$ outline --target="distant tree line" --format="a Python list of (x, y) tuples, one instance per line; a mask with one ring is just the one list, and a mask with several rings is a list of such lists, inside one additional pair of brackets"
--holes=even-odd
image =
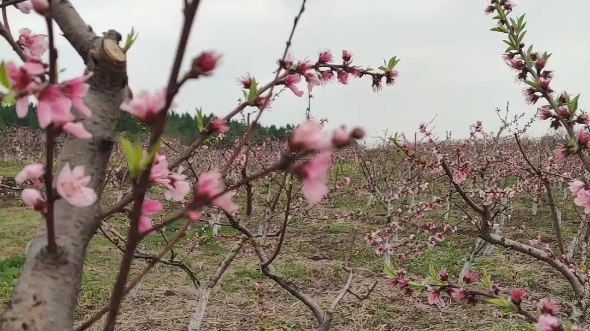
[[(166, 123), (165, 136), (169, 138), (176, 139), (184, 143), (189, 143), (195, 140), (199, 135), (197, 127), (197, 116), (186, 113), (180, 114), (173, 110), (168, 113)], [(39, 129), (36, 112), (36, 107), (33, 103), (29, 105), (29, 111), (26, 117), (21, 119), (17, 117), (14, 105), (0, 105), (0, 130), (11, 127), (26, 127), (34, 129)], [(252, 138), (256, 141), (271, 139), (283, 140), (295, 127), (290, 124), (278, 127), (274, 125), (267, 126), (263, 126), (259, 124), (255, 134)], [(140, 123), (127, 112), (123, 112), (122, 118), (118, 124), (117, 131), (126, 133), (133, 138), (143, 138), (147, 136), (147, 131), (141, 123)], [(227, 124), (231, 130), (224, 137), (221, 142), (224, 145), (232, 145), (235, 139), (244, 135), (247, 129), (246, 119), (238, 120), (233, 119)], [(214, 117), (213, 113), (208, 115), (203, 115), (203, 124), (205, 125)]]

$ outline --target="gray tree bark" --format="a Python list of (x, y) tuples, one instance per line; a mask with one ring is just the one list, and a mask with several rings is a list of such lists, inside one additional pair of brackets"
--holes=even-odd
[[(0, 318), (0, 331), (25, 331), (71, 331), (73, 327), (74, 310), (77, 303), (87, 246), (99, 225), (99, 203), (86, 208), (74, 208), (61, 199), (55, 203), (55, 229), (59, 248), (57, 254), (49, 255), (44, 248), (47, 244), (45, 223), (41, 220), (36, 236), (30, 246), (22, 273), (14, 292), (12, 300)], [(120, 117), (120, 104), (125, 100), (127, 82), (126, 57), (115, 41), (106, 37), (96, 35), (80, 16), (69, 0), (53, 0), (53, 17), (67, 39), (80, 55), (94, 76), (89, 80), (90, 90), (85, 100), (86, 105), (93, 111), (92, 117), (84, 120), (84, 127), (93, 134), (93, 139), (83, 140), (68, 137), (60, 154), (55, 173), (67, 162), (72, 166), (83, 165), (92, 179), (90, 185), (99, 195), (105, 180), (106, 169), (115, 140), (116, 125)]]

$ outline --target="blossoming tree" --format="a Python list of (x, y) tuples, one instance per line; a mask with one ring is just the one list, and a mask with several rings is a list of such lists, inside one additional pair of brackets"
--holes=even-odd
[[(216, 206), (247, 239), (254, 240), (253, 232), (236, 219), (237, 204), (233, 200), (234, 191), (239, 187), (276, 172), (283, 172), (301, 180), (304, 194), (310, 204), (315, 204), (328, 193), (326, 182), (333, 151), (348, 146), (365, 135), (362, 129), (339, 129), (330, 134), (318, 123), (309, 120), (298, 126), (289, 139), (288, 147), (272, 165), (228, 187), (223, 182), (231, 165), (242, 153), (264, 111), (270, 108), (277, 86), (284, 86), (300, 98), (305, 92), (298, 87), (305, 81), (310, 92), (314, 87), (335, 80), (345, 85), (351, 77), (369, 77), (374, 90), (381, 90), (383, 81), (391, 86), (398, 74), (395, 68), (399, 60), (394, 57), (378, 70), (353, 65), (353, 53), (344, 49), (341, 64), (337, 64), (330, 50), (321, 52), (316, 61), (296, 61), (288, 52), (297, 23), (305, 8), (305, 0), (297, 17), (274, 79), (263, 86), (250, 75), (241, 79), (245, 99), (224, 117), (199, 126), (202, 134), (177, 159), (169, 160), (160, 151), (166, 115), (186, 81), (206, 78), (214, 73), (221, 55), (207, 51), (193, 58), (189, 69), (180, 68), (200, 0), (184, 1), (184, 21), (168, 82), (163, 89), (152, 93), (143, 91), (134, 96), (127, 85), (126, 56), (136, 37), (133, 32), (127, 36), (126, 44), (121, 48), (122, 35), (112, 29), (100, 37), (85, 23), (69, 0), (7, 0), (0, 5), (6, 14), (6, 6), (14, 5), (24, 14), (36, 15), (47, 22), (47, 35), (22, 28), (16, 35), (10, 29), (5, 14), (0, 32), (21, 59), (23, 63), (3, 62), (0, 68), (0, 82), (4, 88), (3, 103), (15, 103), (18, 118), (26, 116), (31, 96), (37, 100), (37, 119), (46, 136), (45, 160), (26, 165), (15, 178), (17, 183), (34, 182), (33, 186), (22, 189), (21, 199), (43, 217), (35, 237), (28, 248), (26, 262), (9, 306), (0, 319), (0, 330), (71, 330), (87, 247), (105, 217), (118, 213), (126, 214), (130, 220), (124, 253), (109, 305), (80, 328), (85, 329), (106, 313), (105, 330), (113, 330), (123, 297), (140, 281), (141, 277), (129, 281), (131, 266), (140, 240), (182, 218), (186, 222), (177, 235), (143, 271), (142, 276), (176, 243), (191, 223), (197, 221), (204, 206)], [(132, 191), (106, 210), (100, 208), (107, 168), (116, 139), (114, 131), (122, 111), (129, 112), (152, 132), (146, 147), (124, 140), (120, 142), (126, 156)], [(208, 137), (227, 132), (226, 122), (248, 108), (257, 109), (256, 116), (245, 135), (236, 145), (226, 166), (199, 174), (194, 189), (180, 167)], [(329, 329), (334, 308), (347, 292), (345, 288), (329, 310), (323, 309), (310, 297), (296, 288), (275, 271), (272, 265), (281, 245), (274, 253), (268, 254), (260, 248), (256, 249), (263, 273), (307, 305), (317, 319), (321, 330)], [(59, 80), (57, 67), (58, 51), (55, 47), (54, 21), (84, 61), (87, 68), (81, 77), (64, 81)], [(154, 225), (151, 216), (164, 210), (163, 199), (185, 203), (179, 211), (161, 223)], [(153, 185), (162, 186), (164, 193), (157, 198), (145, 196)], [(66, 135), (60, 154), (55, 153), (57, 139)], [(47, 51), (50, 57), (47, 63), (41, 58)]]

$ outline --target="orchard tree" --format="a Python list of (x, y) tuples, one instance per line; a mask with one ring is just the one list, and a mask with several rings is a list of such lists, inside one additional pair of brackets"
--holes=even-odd
[[(590, 188), (588, 177), (590, 170), (590, 136), (588, 115), (579, 108), (579, 96), (557, 91), (552, 80), (555, 74), (548, 66), (551, 53), (537, 50), (527, 42), (525, 15), (515, 16), (515, 2), (508, 0), (489, 0), (484, 13), (492, 15), (496, 24), (491, 30), (504, 36), (505, 49), (502, 59), (515, 75), (515, 81), (521, 85), (525, 103), (538, 107), (535, 116), (519, 127), (521, 116), (508, 117), (509, 107), (504, 116), (498, 108), (502, 126), (498, 132), (487, 131), (481, 121), (471, 125), (469, 138), (463, 141), (442, 140), (435, 136), (430, 124), (422, 123), (419, 128), (420, 141), (411, 141), (402, 135), (390, 137), (390, 152), (402, 156), (411, 166), (394, 174), (384, 174), (389, 180), (376, 180), (384, 175), (361, 154), (363, 171), (373, 195), (386, 207), (390, 225), (365, 237), (385, 259), (385, 270), (391, 280), (391, 284), (412, 299), (442, 308), (455, 300), (470, 304), (487, 303), (499, 308), (504, 312), (520, 315), (541, 331), (560, 331), (587, 330), (590, 304), (590, 274), (587, 261), (589, 240)], [(548, 269), (568, 286), (557, 300), (530, 296), (530, 289), (505, 287), (487, 271), (482, 274), (472, 269), (472, 263), (478, 253), (494, 246), (504, 248), (506, 253), (512, 252), (533, 263), (537, 270)], [(393, 256), (398, 267), (428, 247), (436, 249), (464, 224), (471, 225), (476, 244), (462, 272), (454, 276), (445, 268), (430, 267), (426, 275), (412, 275), (403, 268), (396, 269), (391, 261)], [(517, 196), (529, 196), (532, 201), (533, 229), (544, 219), (536, 213), (542, 202), (548, 207), (552, 233), (548, 236), (534, 236), (512, 213)], [(563, 130), (564, 135), (536, 141), (526, 136), (527, 130), (535, 120), (548, 121), (550, 129)], [(503, 233), (503, 226), (510, 221), (519, 228), (517, 234)], [(572, 223), (577, 225), (569, 239), (564, 228)], [(412, 229), (406, 236), (400, 236), (403, 227)], [(562, 201), (558, 199), (556, 189), (564, 192)], [(568, 200), (576, 206), (565, 210)]]
[[(233, 194), (240, 187), (274, 173), (283, 173), (302, 182), (304, 194), (310, 205), (319, 202), (328, 192), (326, 182), (333, 151), (348, 146), (365, 135), (361, 127), (350, 130), (342, 128), (330, 133), (310, 117), (296, 128), (290, 137), (286, 148), (271, 165), (229, 186), (223, 184), (233, 163), (240, 161), (263, 113), (269, 109), (279, 86), (288, 89), (297, 97), (303, 97), (302, 83), (311, 91), (314, 87), (334, 81), (346, 85), (351, 78), (368, 77), (375, 92), (382, 89), (382, 84), (393, 85), (398, 74), (395, 68), (399, 61), (394, 57), (377, 70), (353, 65), (353, 54), (347, 50), (342, 51), (340, 65), (329, 50), (322, 51), (315, 61), (298, 61), (289, 52), (296, 26), (305, 8), (305, 0), (296, 18), (273, 80), (262, 84), (249, 74), (241, 79), (244, 97), (241, 103), (223, 117), (204, 123), (202, 114), (197, 115), (200, 134), (177, 158), (169, 160), (161, 151), (166, 116), (186, 81), (211, 77), (218, 66), (220, 53), (205, 51), (193, 57), (189, 69), (180, 67), (201, 0), (184, 0), (184, 20), (168, 80), (160, 90), (132, 93), (127, 84), (127, 54), (138, 36), (132, 31), (121, 47), (122, 35), (114, 29), (98, 36), (82, 18), (69, 0), (7, 0), (0, 5), (5, 13), (6, 7), (14, 5), (24, 14), (36, 15), (47, 23), (47, 33), (26, 29), (11, 31), (5, 14), (0, 33), (20, 58), (23, 63), (3, 62), (0, 68), (0, 82), (3, 86), (2, 102), (16, 105), (16, 116), (26, 118), (32, 96), (37, 100), (37, 122), (45, 132), (45, 160), (26, 165), (16, 177), (18, 183), (33, 183), (21, 191), (23, 201), (42, 216), (36, 236), (29, 246), (24, 266), (10, 303), (0, 319), (0, 330), (52, 330), (71, 331), (74, 327), (74, 317), (88, 245), (106, 217), (116, 214), (125, 214), (129, 221), (123, 256), (109, 304), (78, 329), (84, 330), (106, 314), (105, 330), (113, 331), (123, 298), (142, 278), (130, 279), (130, 269), (141, 240), (172, 223), (185, 219), (178, 233), (140, 274), (144, 276), (200, 216), (205, 206), (214, 206), (223, 212), (231, 224), (244, 238), (241, 245), (257, 239), (245, 222), (240, 222)], [(193, 186), (180, 164), (187, 161), (211, 137), (228, 132), (227, 122), (247, 109), (257, 110), (243, 137), (237, 141), (225, 166), (194, 174), (197, 180)], [(268, 253), (261, 247), (254, 245), (263, 273), (311, 309), (321, 330), (329, 329), (336, 306), (348, 292), (353, 273), (330, 308), (321, 308), (317, 302), (277, 273), (272, 264), (280, 249), (280, 245), (275, 251)], [(107, 209), (99, 208), (112, 151), (118, 143), (125, 152), (132, 190)], [(64, 81), (59, 80), (54, 21), (85, 63), (86, 70), (80, 77)], [(146, 144), (134, 144), (127, 140), (118, 141), (115, 133), (122, 111), (127, 112), (144, 124), (151, 134)], [(153, 224), (150, 216), (165, 209), (160, 199), (182, 202), (178, 211), (161, 223)], [(149, 188), (156, 185), (162, 187), (165, 193), (156, 198)], [(55, 150), (60, 138), (63, 144), (58, 156)], [(41, 58), (47, 51), (49, 55), (47, 64)], [(200, 323), (202, 311), (198, 317), (190, 322)]]

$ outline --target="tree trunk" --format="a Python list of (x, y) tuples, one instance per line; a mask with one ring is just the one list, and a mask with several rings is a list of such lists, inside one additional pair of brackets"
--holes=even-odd
[[(20, 279), (13, 293), (13, 299), (0, 319), (0, 331), (22, 330), (31, 331), (72, 331), (74, 312), (77, 303), (87, 246), (99, 226), (99, 204), (84, 208), (74, 208), (60, 198), (55, 204), (55, 224), (56, 238), (59, 248), (56, 254), (49, 255), (44, 248), (47, 244), (45, 223), (41, 220), (36, 236), (30, 246)], [(80, 55), (94, 75), (89, 81), (90, 89), (84, 103), (93, 111), (92, 117), (83, 121), (85, 128), (94, 135), (92, 139), (82, 140), (68, 137), (63, 147), (54, 173), (58, 173), (67, 161), (71, 166), (84, 165), (87, 174), (93, 179), (89, 185), (99, 194), (105, 180), (106, 169), (115, 140), (116, 125), (120, 117), (120, 105), (124, 100), (127, 80), (125, 55), (113, 40), (97, 36), (85, 23), (73, 7), (69, 0), (53, 0), (53, 17), (68, 40)]]

